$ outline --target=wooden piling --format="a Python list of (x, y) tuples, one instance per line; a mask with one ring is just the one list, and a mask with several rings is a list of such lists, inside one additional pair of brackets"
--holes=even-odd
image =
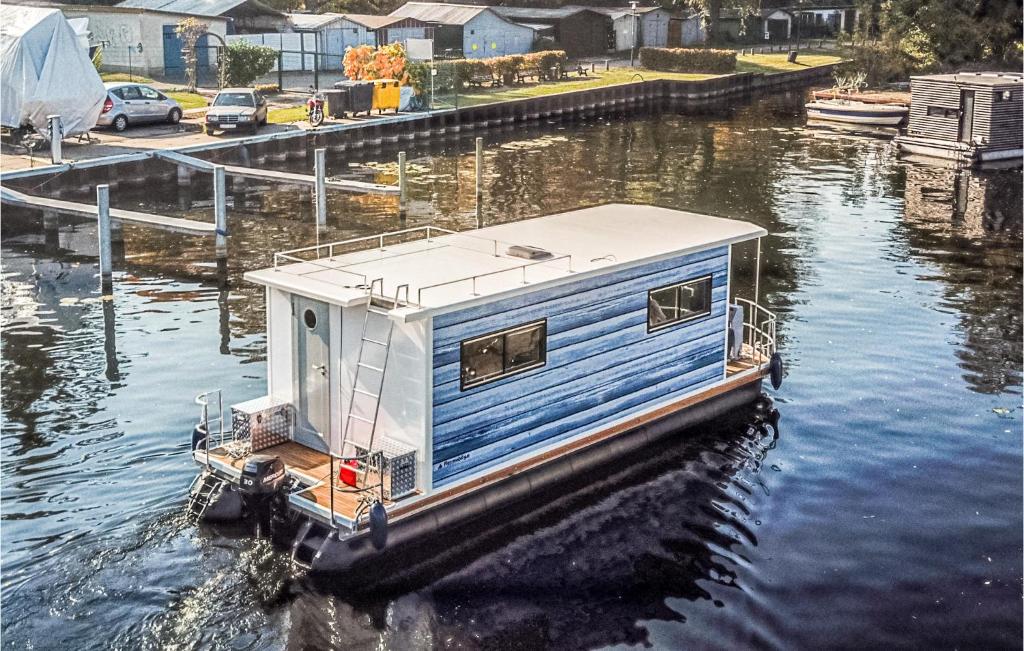
[(479, 213), (482, 202), (483, 172), (483, 137), (476, 137), (475, 142), (475, 193), (477, 209)]
[(399, 196), (399, 217), (402, 221), (406, 218), (407, 208), (407, 157), (405, 151), (400, 151), (398, 155), (398, 174)]

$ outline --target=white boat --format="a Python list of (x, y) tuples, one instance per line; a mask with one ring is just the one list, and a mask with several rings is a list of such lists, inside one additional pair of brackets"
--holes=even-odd
[(910, 109), (905, 106), (885, 104), (874, 104), (841, 99), (824, 99), (810, 102), (805, 105), (809, 119), (823, 120), (856, 124), (880, 126), (897, 126), (905, 119)]
[[(750, 223), (642, 205), (610, 204), (460, 233), (429, 226), (275, 254), (272, 268), (245, 273), (245, 279), (266, 286), (268, 395), (232, 405), (226, 421), (219, 390), (201, 395), (202, 419), (193, 434), (192, 457), (201, 466), (188, 508), (200, 520), (254, 519), (291, 544), (293, 562), (312, 571), (345, 571), (390, 558), (466, 520), (491, 517), (500, 525), (502, 508), (525, 498), (542, 499), (553, 484), (619, 461), (626, 451), (760, 400), (763, 377), (779, 387), (783, 365), (776, 350), (775, 317), (752, 296), (730, 298), (733, 246), (761, 239), (767, 231)], [(777, 413), (761, 401), (764, 427), (773, 426)]]

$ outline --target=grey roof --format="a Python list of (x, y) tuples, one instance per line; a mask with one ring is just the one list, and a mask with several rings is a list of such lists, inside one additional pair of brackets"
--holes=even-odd
[(571, 16), (584, 11), (593, 11), (586, 7), (571, 5), (567, 5), (562, 7), (554, 8), (507, 7), (501, 6), (490, 7), (492, 10), (500, 15), (510, 19), (557, 20)]
[[(587, 9), (610, 16), (614, 19), (626, 15), (631, 15), (634, 10), (630, 7), (589, 7), (575, 6), (581, 9)], [(639, 15), (659, 10), (671, 13), (670, 11), (661, 7), (654, 6), (650, 7), (637, 7), (635, 12)]]
[(385, 28), (410, 18), (411, 17), (392, 15), (385, 16), (366, 14), (343, 14), (344, 18), (352, 22), (373, 30)]
[(343, 19), (343, 14), (335, 13), (312, 14), (304, 13), (289, 13), (288, 16), (296, 29), (309, 30), (316, 30), (324, 27), (332, 23)]
[(480, 6), (441, 3), (409, 2), (393, 11), (389, 15), (415, 18), (423, 21), (449, 25), (464, 25), (473, 19), (482, 12), (489, 11), (488, 7)]
[(925, 80), (942, 81), (960, 84), (964, 84), (988, 86), (996, 86), (1020, 84), (1024, 83), (1024, 74), (1016, 72), (958, 72), (960, 73), (912, 76), (910, 81), (919, 80)]
[(137, 8), (199, 16), (207, 16), (214, 17), (219, 16), (241, 5), (248, 5), (258, 13), (282, 16), (286, 14), (255, 0), (125, 0), (116, 6), (122, 7)]

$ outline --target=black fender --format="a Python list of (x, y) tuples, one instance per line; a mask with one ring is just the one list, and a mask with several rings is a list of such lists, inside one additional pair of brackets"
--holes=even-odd
[(386, 546), (388, 534), (388, 517), (385, 507), (378, 501), (371, 506), (369, 512), (369, 521), (370, 539), (375, 549), (380, 550)]
[(771, 384), (774, 390), (778, 390), (782, 383), (784, 371), (783, 362), (781, 356), (777, 351), (771, 355), (769, 363), (769, 373)]

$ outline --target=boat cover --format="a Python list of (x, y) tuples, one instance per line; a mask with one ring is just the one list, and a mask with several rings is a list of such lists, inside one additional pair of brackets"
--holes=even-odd
[(44, 137), (48, 137), (48, 115), (61, 115), (64, 136), (86, 132), (95, 126), (106, 97), (106, 90), (88, 55), (88, 49), (81, 46), (81, 39), (60, 10), (4, 4), (0, 8), (0, 125), (15, 128), (29, 124)]

